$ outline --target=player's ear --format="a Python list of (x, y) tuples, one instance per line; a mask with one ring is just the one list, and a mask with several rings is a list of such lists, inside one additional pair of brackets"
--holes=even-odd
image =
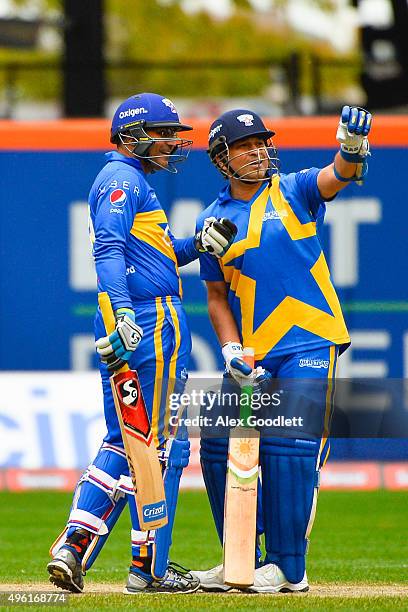
[(215, 163), (220, 170), (224, 172), (228, 172), (228, 162), (227, 155), (224, 153), (220, 153), (216, 155), (214, 159)]

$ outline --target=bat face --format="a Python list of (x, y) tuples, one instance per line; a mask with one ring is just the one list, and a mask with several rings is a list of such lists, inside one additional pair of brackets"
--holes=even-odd
[[(254, 578), (256, 527), (259, 445), (259, 432), (249, 427), (238, 426), (230, 432), (224, 510), (224, 582), (230, 586), (246, 587), (253, 584)], [(254, 365), (254, 349), (244, 349), (244, 359), (253, 369)], [(247, 410), (241, 403), (240, 417), (245, 419), (252, 413), (250, 401)], [(252, 394), (252, 386), (242, 388), (241, 395), (250, 398)]]
[(243, 486), (242, 490), (253, 491), (256, 496), (256, 491), (258, 475), (259, 445), (259, 438), (254, 438), (249, 437), (245, 438), (230, 438), (230, 443), (227, 468), (229, 473), (235, 478), (236, 482)]
[(137, 499), (137, 507), (141, 528), (146, 530), (158, 528), (167, 522), (167, 511), (161, 471), (156, 452), (148, 416), (137, 373), (131, 370), (120, 371), (111, 377), (111, 385), (114, 396), (116, 408), (120, 413), (122, 421), (122, 436), (124, 440), (131, 477), (135, 488)]
[[(162, 476), (162, 471), (156, 449), (148, 415), (137, 373), (133, 371), (125, 364), (121, 369), (110, 377), (110, 382), (117, 415), (134, 490), (136, 505), (141, 530), (158, 529), (168, 523), (165, 493)], [(115, 328), (115, 318), (109, 296), (106, 292), (100, 292), (98, 296), (98, 300), (106, 330), (109, 335)]]
[(137, 374), (131, 370), (117, 373), (113, 377), (113, 384), (125, 428), (127, 434), (143, 441), (149, 446), (152, 441), (152, 435), (149, 421)]

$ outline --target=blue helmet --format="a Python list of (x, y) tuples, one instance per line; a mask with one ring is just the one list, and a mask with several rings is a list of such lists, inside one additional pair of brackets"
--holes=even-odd
[[(115, 144), (122, 143), (132, 156), (149, 161), (157, 167), (173, 172), (178, 172), (173, 164), (185, 160), (191, 147), (192, 141), (176, 137), (178, 132), (192, 130), (192, 126), (181, 124), (175, 105), (169, 99), (154, 93), (140, 93), (132, 96), (124, 101), (117, 109), (113, 117), (111, 127), (111, 142)], [(174, 146), (172, 152), (167, 155), (169, 163), (166, 167), (154, 160), (159, 156), (149, 155), (149, 150), (154, 142), (164, 141), (172, 142)], [(148, 135), (148, 130), (168, 130), (169, 134), (160, 138)]]
[(117, 134), (135, 126), (142, 126), (146, 129), (160, 127), (172, 127), (179, 131), (183, 131), (192, 130), (192, 126), (181, 124), (179, 118), (177, 111), (173, 103), (169, 99), (154, 93), (141, 93), (130, 97), (120, 104), (115, 113), (112, 120), (111, 131), (111, 142), (115, 142), (115, 138)]
[(267, 129), (259, 116), (250, 110), (242, 109), (235, 109), (224, 113), (213, 122), (210, 128), (209, 137), (209, 150), (210, 156), (215, 147), (221, 138), (228, 146), (239, 140), (251, 136), (261, 136), (265, 141), (271, 138), (276, 133)]
[[(275, 134), (272, 130), (267, 129), (262, 120), (257, 114), (250, 110), (244, 109), (235, 109), (224, 113), (214, 121), (210, 127), (208, 153), (212, 161), (225, 177), (229, 178), (233, 177), (242, 180), (250, 182), (256, 182), (259, 180), (269, 180), (270, 174), (274, 171), (278, 171), (279, 159), (278, 161), (276, 150), (270, 141)], [(254, 174), (253, 168), (246, 164), (239, 169), (247, 169), (244, 175), (239, 175), (238, 171), (234, 171), (230, 168), (229, 163), (233, 158), (229, 158), (229, 146), (238, 141), (254, 136), (258, 136), (264, 140), (270, 164), (268, 175), (263, 179), (251, 179), (249, 176)]]

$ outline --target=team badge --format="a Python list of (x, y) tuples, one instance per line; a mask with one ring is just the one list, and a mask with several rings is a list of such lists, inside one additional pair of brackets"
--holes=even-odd
[(171, 112), (176, 113), (177, 113), (176, 109), (172, 101), (166, 98), (162, 99), (163, 104), (170, 108)]
[(121, 189), (115, 189), (110, 195), (110, 204), (113, 206), (118, 207), (122, 207), (125, 205), (127, 196), (125, 192)]
[(253, 115), (249, 114), (243, 114), (238, 116), (237, 115), (237, 120), (245, 124), (245, 126), (249, 126), (248, 127), (253, 125), (254, 118)]

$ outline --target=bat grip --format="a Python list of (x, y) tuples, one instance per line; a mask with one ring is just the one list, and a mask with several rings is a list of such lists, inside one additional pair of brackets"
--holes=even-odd
[[(243, 350), (243, 359), (253, 370), (255, 361), (254, 358), (254, 349), (246, 346)], [(244, 421), (246, 425), (248, 419), (252, 413), (251, 402), (247, 403), (249, 404), (241, 405), (240, 410), (240, 418), (245, 420)], [(241, 393), (250, 398), (252, 395), (252, 385), (250, 384), (243, 387), (242, 386)]]
[(243, 359), (245, 363), (247, 363), (253, 370), (255, 363), (254, 352), (254, 348), (250, 347), (245, 347), (243, 350)]
[[(114, 332), (116, 327), (116, 322), (113, 310), (109, 296), (107, 292), (99, 292), (98, 295), (98, 301), (106, 331), (108, 335)], [(120, 373), (128, 371), (129, 367), (126, 362), (122, 367), (115, 372)]]
[(115, 318), (111, 303), (109, 296), (107, 292), (100, 292), (98, 295), (98, 301), (101, 311), (107, 334), (111, 334), (115, 330), (116, 324)]

